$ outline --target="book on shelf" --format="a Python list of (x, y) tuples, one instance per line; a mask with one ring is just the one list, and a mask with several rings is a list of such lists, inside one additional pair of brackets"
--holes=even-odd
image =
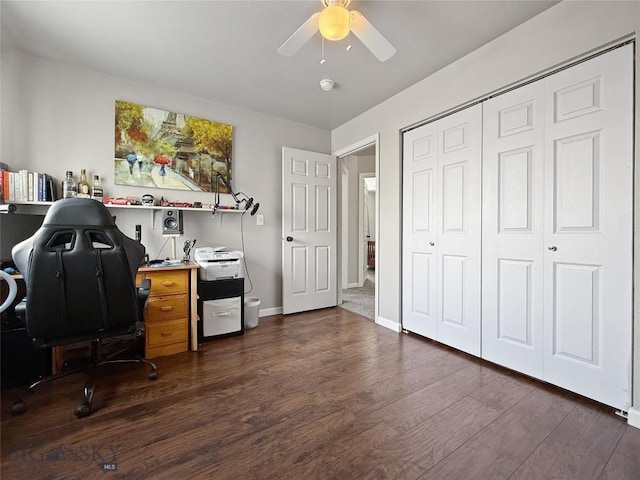
[(20, 193), (19, 197), (22, 202), (28, 201), (28, 170), (24, 169), (20, 171)]
[(45, 201), (45, 197), (44, 178), (44, 174), (40, 173), (38, 173), (37, 178), (37, 200), (40, 201)]
[(10, 201), (16, 201), (16, 194), (19, 174), (16, 172), (9, 172), (9, 183), (10, 197)]
[(27, 201), (34, 201), (34, 172), (28, 172), (27, 175)]
[(56, 181), (50, 176), (45, 174), (45, 201), (54, 201), (58, 200), (58, 192), (56, 186)]

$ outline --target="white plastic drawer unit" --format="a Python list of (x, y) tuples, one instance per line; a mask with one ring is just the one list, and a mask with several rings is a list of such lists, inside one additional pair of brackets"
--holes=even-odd
[(215, 300), (208, 300), (203, 302), (203, 336), (208, 337), (227, 334), (242, 331), (242, 300), (239, 295), (238, 297), (227, 298)]

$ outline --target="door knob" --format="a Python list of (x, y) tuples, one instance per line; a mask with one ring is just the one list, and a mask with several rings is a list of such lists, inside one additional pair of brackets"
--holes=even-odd
[(293, 237), (289, 236), (287, 236), (286, 239), (287, 242), (291, 242), (293, 241)]
[(435, 243), (433, 242), (429, 242), (430, 247), (431, 246), (435, 246)]
[(548, 250), (553, 251), (557, 251), (557, 247), (555, 246), (550, 246), (549, 245)]

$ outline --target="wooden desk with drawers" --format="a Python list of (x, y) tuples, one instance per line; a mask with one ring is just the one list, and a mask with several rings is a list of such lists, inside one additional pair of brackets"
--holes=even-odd
[(145, 278), (151, 279), (151, 290), (145, 314), (145, 358), (152, 358), (186, 351), (190, 348), (193, 352), (197, 350), (197, 282), (198, 266), (192, 262), (177, 266), (159, 267), (141, 267), (138, 271), (136, 279), (137, 286)]
[[(151, 291), (145, 314), (145, 358), (149, 359), (190, 350), (197, 352), (198, 344), (197, 282), (198, 266), (194, 263), (186, 263), (178, 266), (164, 267), (139, 267), (136, 279), (136, 285), (140, 284), (143, 279), (147, 278), (151, 279)], [(66, 358), (66, 346), (52, 347), (52, 373), (56, 373), (61, 370)]]
[[(197, 283), (198, 266), (194, 263), (186, 263), (178, 266), (166, 267), (142, 267), (137, 270), (136, 285), (140, 284), (143, 279), (147, 278), (151, 279), (151, 290), (145, 314), (145, 358), (149, 359), (190, 350), (197, 351), (198, 345)], [(67, 356), (65, 346), (52, 347), (52, 374), (61, 371)]]

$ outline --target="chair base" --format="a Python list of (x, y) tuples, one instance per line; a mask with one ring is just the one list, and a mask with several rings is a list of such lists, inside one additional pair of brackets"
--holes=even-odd
[[(110, 359), (102, 360), (101, 351), (102, 345), (100, 339), (91, 340), (91, 357), (89, 362), (79, 367), (69, 369), (39, 380), (30, 385), (26, 390), (25, 394), (33, 392), (42, 385), (63, 377), (82, 371), (89, 369), (91, 370), (89, 381), (84, 388), (83, 395), (83, 403), (75, 409), (75, 414), (78, 419), (88, 416), (93, 412), (92, 404), (95, 390), (96, 376), (97, 368), (108, 364), (136, 363), (149, 365), (151, 370), (148, 376), (149, 380), (156, 380), (158, 377), (158, 370), (156, 365), (152, 362), (142, 358)], [(26, 412), (27, 408), (26, 402), (21, 397), (12, 404), (12, 414), (17, 415)], [(116, 352), (115, 355), (121, 352)]]

